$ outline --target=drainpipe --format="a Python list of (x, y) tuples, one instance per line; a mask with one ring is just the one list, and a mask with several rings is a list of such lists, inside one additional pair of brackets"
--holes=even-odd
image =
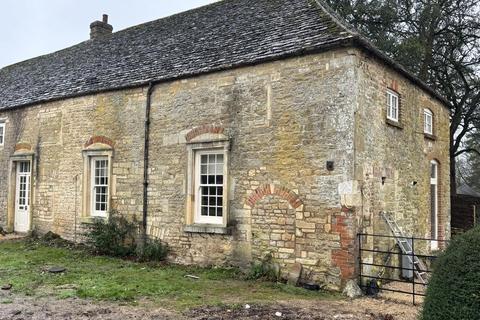
[(143, 246), (145, 246), (147, 238), (146, 230), (147, 228), (148, 199), (148, 187), (149, 183), (148, 180), (149, 158), (149, 143), (150, 121), (151, 101), (151, 97), (153, 90), (153, 84), (154, 83), (150, 82), (148, 87), (146, 104), (146, 108), (144, 128), (145, 131), (144, 136), (144, 169), (143, 192), (143, 206), (142, 229), (142, 242)]
[(78, 191), (77, 193), (78, 187), (78, 176), (80, 175), (76, 174), (74, 178), (75, 189), (74, 202), (75, 214), (74, 221), (74, 242), (76, 245), (77, 241), (77, 214), (78, 216), (77, 209), (77, 199)]

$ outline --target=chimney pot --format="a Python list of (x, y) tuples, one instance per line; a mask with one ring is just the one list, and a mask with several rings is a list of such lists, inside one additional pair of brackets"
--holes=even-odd
[(90, 39), (98, 39), (105, 38), (111, 35), (113, 31), (113, 29), (112, 25), (108, 24), (108, 15), (104, 14), (102, 18), (102, 21), (94, 21), (94, 22), (90, 24)]

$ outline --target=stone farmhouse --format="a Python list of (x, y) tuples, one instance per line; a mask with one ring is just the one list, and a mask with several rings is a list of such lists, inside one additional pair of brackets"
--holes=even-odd
[(245, 266), (270, 254), (284, 271), (301, 263), (305, 276), (330, 288), (339, 288), (358, 273), (357, 232), (382, 233), (389, 232), (379, 212), (392, 212), (405, 233), (441, 239), (450, 237), (449, 159), (449, 112), (446, 100), (368, 42), (317, 0), (227, 0), (113, 33), (107, 17), (91, 24), (91, 39), (63, 50), (0, 69), (0, 226), (15, 232), (55, 232), (68, 239), (75, 239), (92, 218), (107, 218), (112, 209), (130, 217), (135, 216), (145, 225), (149, 237), (161, 239), (171, 247), (171, 261), (187, 264)]

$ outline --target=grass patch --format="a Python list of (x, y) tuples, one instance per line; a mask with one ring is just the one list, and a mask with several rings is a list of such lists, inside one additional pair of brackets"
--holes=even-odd
[[(48, 247), (41, 244), (31, 244), (20, 241), (13, 242), (0, 242), (0, 284), (9, 283), (13, 285), (12, 292), (36, 296), (53, 295), (61, 299), (75, 297), (100, 300), (121, 301), (132, 303), (144, 298), (158, 302), (162, 302), (165, 307), (180, 310), (205, 305), (212, 305), (254, 303), (299, 299), (338, 298), (326, 292), (314, 292), (282, 284), (256, 281), (245, 281), (237, 269), (205, 268), (171, 265), (155, 265), (147, 263), (139, 263), (101, 256), (93, 256), (81, 250)], [(50, 266), (62, 266), (67, 268), (67, 272), (60, 274), (52, 274), (45, 271)], [(184, 277), (190, 274), (198, 276), (199, 280)]]

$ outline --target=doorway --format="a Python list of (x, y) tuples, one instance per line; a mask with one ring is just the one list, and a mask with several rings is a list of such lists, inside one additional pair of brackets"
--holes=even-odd
[(30, 194), (31, 172), (31, 165), (30, 161), (19, 161), (16, 166), (15, 203), (15, 208), (14, 231), (19, 232), (28, 232), (30, 228)]

